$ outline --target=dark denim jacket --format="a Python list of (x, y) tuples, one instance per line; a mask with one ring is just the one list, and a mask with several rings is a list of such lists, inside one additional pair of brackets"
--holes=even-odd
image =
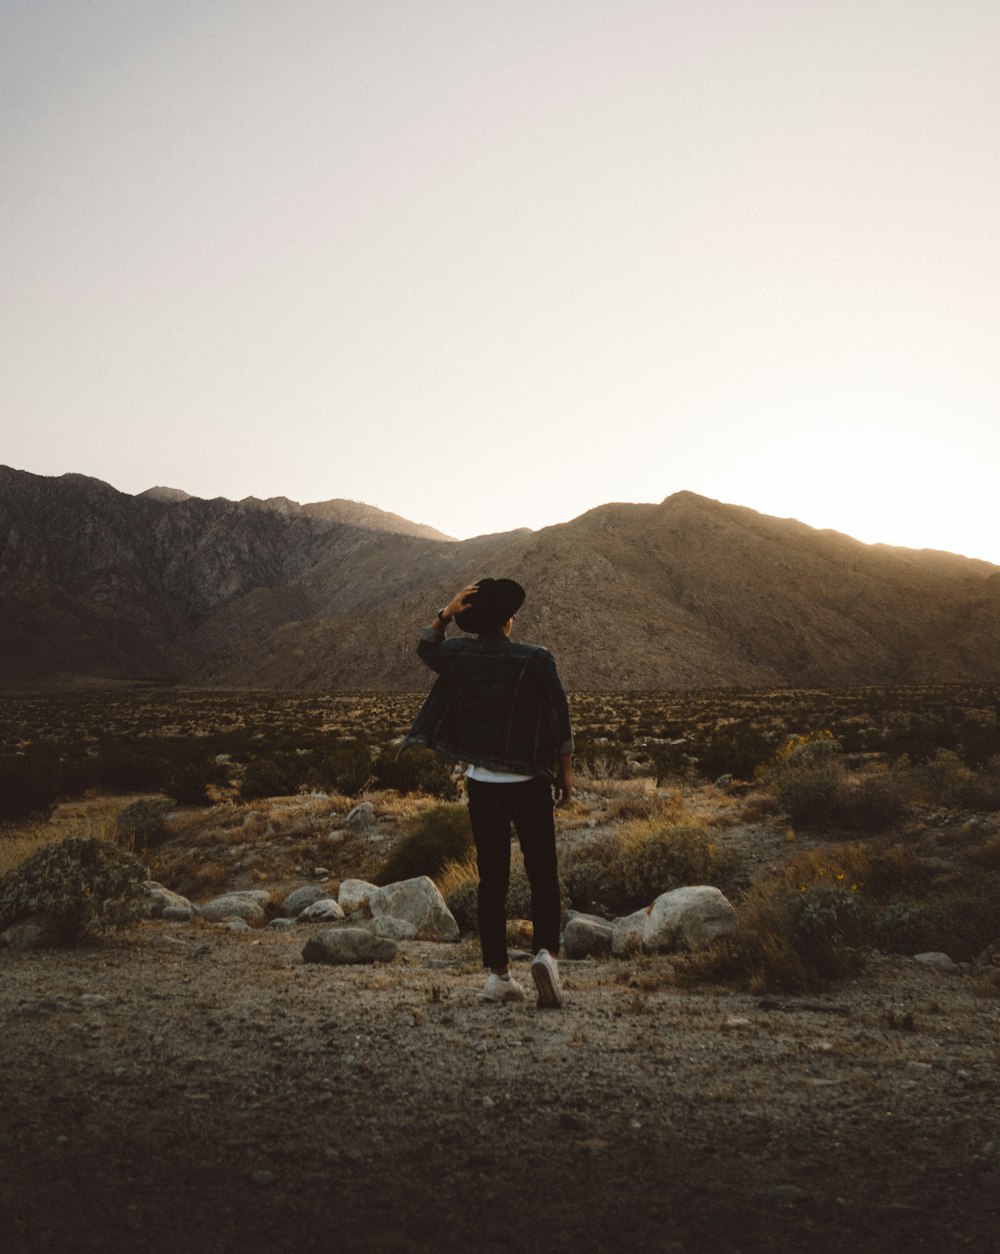
[(552, 654), (544, 648), (499, 637), (482, 640), (464, 636), (448, 638), (431, 628), (423, 628), (416, 652), (439, 675), (402, 746), (422, 745), (438, 750), (446, 756), (493, 769), (553, 778), (559, 756), (574, 750), (567, 700)]

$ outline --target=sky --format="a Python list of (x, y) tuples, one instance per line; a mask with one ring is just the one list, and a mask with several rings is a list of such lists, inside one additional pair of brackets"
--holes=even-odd
[(132, 494), (160, 484), (203, 496), (362, 500), (458, 536), (563, 522), (607, 501), (656, 502), (681, 489), (876, 542), (943, 549), (1000, 563), (1000, 4), (986, 0), (282, 0), (6, 0), (0, 25), (0, 462), (39, 474), (88, 473)]

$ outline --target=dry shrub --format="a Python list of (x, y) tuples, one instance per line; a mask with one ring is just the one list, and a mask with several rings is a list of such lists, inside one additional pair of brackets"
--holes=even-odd
[(89, 932), (110, 927), (121, 928), (138, 919), (143, 911), (147, 870), (131, 852), (97, 836), (70, 837), (58, 843), (45, 845), (0, 879), (0, 929), (28, 918), (43, 918), (58, 943), (75, 944)]
[(377, 883), (386, 884), (423, 875), (435, 878), (449, 861), (463, 862), (472, 850), (472, 837), (467, 808), (458, 803), (440, 802), (416, 814), (407, 822), (404, 832), (389, 855), (377, 878)]
[(796, 853), (775, 876), (752, 884), (740, 903), (738, 932), (686, 960), (686, 979), (732, 980), (755, 991), (806, 991), (859, 968), (862, 959), (856, 946), (864, 939), (871, 911), (861, 889), (872, 865), (865, 851), (855, 844)]
[(654, 788), (640, 786), (642, 781), (629, 781), (629, 787), (608, 790), (607, 822), (625, 822), (633, 820), (657, 820), (668, 823), (679, 823), (687, 820), (687, 811), (681, 799), (675, 794), (663, 795)]
[(609, 870), (621, 888), (627, 909), (636, 909), (648, 904), (660, 894), (685, 885), (700, 884), (721, 885), (732, 879), (737, 869), (736, 855), (717, 847), (705, 826), (693, 823), (669, 823), (653, 818), (632, 820), (621, 825), (615, 835)]

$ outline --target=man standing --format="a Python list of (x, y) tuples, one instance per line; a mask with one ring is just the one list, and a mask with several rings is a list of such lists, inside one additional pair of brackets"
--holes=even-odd
[[(486, 982), (481, 996), (490, 1001), (523, 1001), (524, 989), (511, 977), (506, 937), (506, 899), (509, 886), (511, 823), (517, 832), (530, 885), (534, 957), (531, 968), (540, 1007), (559, 1007), (564, 1003), (555, 958), (559, 949), (560, 903), (553, 808), (553, 786), (557, 803), (565, 806), (572, 796), (572, 740), (567, 699), (552, 654), (542, 647), (510, 641), (513, 618), (525, 599), (525, 589), (510, 579), (484, 579), (460, 591), (420, 633), (417, 654), (439, 677), (402, 745), (424, 745), (465, 763), (470, 817), (479, 870), (478, 919)], [(452, 619), (466, 635), (446, 639), (445, 632)]]

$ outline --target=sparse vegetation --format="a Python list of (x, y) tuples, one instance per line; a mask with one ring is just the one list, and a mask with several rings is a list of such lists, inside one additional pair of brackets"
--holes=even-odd
[[(642, 906), (659, 893), (683, 883), (712, 882), (731, 895), (742, 920), (738, 939), (689, 966), (703, 979), (732, 979), (758, 987), (805, 987), (853, 969), (867, 949), (942, 948), (964, 961), (1000, 936), (1000, 834), (986, 817), (1000, 809), (1000, 757), (996, 752), (999, 697), (995, 687), (954, 687), (770, 693), (576, 694), (571, 701), (580, 744), (577, 798), (559, 818), (564, 840), (560, 863), (567, 905), (611, 916)], [(160, 692), (5, 695), (0, 751), (0, 801), (8, 826), (0, 843), (0, 868), (14, 869), (66, 833), (64, 824), (42, 820), (65, 797), (110, 793), (107, 835), (151, 858), (154, 876), (189, 896), (299, 877), (318, 866), (383, 882), (425, 873), (437, 878), (463, 928), (474, 928), (475, 864), (453, 765), (425, 750), (398, 753), (397, 744), (421, 698)], [(789, 830), (783, 853), (757, 863), (739, 859), (742, 829)], [(344, 818), (361, 793), (373, 803), (384, 833), (377, 842), (343, 831)], [(514, 918), (530, 913), (526, 878), (516, 859), (508, 911)], [(867, 866), (846, 865), (847, 848), (861, 850)], [(818, 874), (812, 856), (833, 874)]]
[(44, 846), (0, 879), (0, 930), (16, 923), (31, 919), (41, 920), (54, 939), (63, 945), (76, 943), (92, 930), (124, 927), (139, 917), (142, 911), (147, 870), (133, 853), (95, 835), (89, 838), (70, 837), (60, 843)]
[(447, 863), (464, 863), (472, 850), (472, 836), (466, 807), (460, 804), (440, 803), (415, 815), (406, 825), (402, 835), (380, 871), (378, 882), (384, 884), (423, 875), (433, 878), (438, 877)]

